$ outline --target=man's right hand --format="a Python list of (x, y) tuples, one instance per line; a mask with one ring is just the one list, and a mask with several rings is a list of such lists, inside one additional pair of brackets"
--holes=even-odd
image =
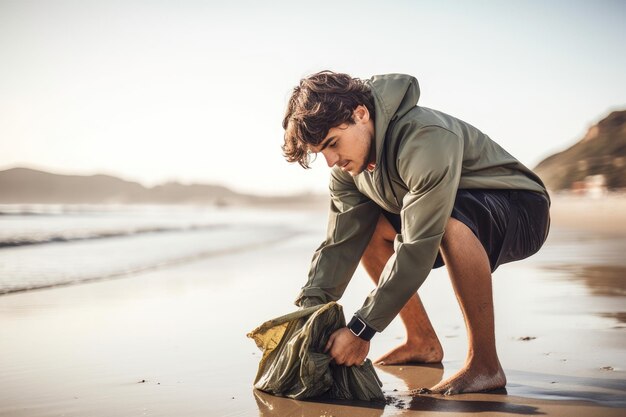
[(331, 334), (325, 348), (325, 352), (329, 354), (337, 364), (347, 366), (362, 365), (366, 359), (370, 346), (370, 342), (362, 339), (354, 335), (346, 326), (337, 330)]

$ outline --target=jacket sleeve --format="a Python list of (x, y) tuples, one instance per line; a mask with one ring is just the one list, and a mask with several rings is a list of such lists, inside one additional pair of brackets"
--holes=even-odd
[(426, 126), (406, 133), (397, 157), (398, 173), (409, 190), (403, 199), (401, 212), (402, 232), (395, 237), (394, 246), (395, 252), (388, 261), (383, 271), (377, 288), (370, 293), (361, 309), (356, 314), (367, 324), (380, 332), (386, 328), (424, 281), (433, 267), (445, 228), (452, 211), (460, 178), (462, 164), (463, 142), (457, 135), (443, 128), (435, 126)]
[(311, 264), (307, 283), (302, 289), (295, 303), (300, 306), (305, 307), (337, 300), (341, 297), (350, 280), (375, 229), (380, 213), (380, 209), (376, 204), (357, 189), (351, 176), (344, 173), (338, 168), (331, 170), (330, 193), (331, 200), (326, 239), (315, 252)]

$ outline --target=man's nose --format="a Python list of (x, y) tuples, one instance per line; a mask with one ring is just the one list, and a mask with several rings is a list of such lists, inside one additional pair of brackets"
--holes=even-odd
[(322, 152), (327, 162), (328, 167), (332, 168), (339, 160), (339, 156), (335, 153), (328, 151), (324, 152)]

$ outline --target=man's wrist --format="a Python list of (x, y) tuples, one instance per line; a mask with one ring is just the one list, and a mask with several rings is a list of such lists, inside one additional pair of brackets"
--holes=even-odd
[(295, 303), (298, 307), (305, 308), (315, 306), (321, 304), (325, 304), (325, 303), (321, 298), (312, 296), (306, 296), (301, 294), (296, 300)]
[(367, 325), (362, 319), (355, 315), (353, 317), (347, 325), (348, 329), (356, 336), (366, 341), (370, 341), (376, 333), (375, 329)]

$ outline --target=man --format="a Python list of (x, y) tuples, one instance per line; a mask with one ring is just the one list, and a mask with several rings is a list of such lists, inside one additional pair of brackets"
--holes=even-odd
[(399, 74), (375, 76), (365, 82), (343, 74), (324, 71), (301, 80), (291, 96), (283, 123), (285, 138), (283, 149), (286, 159), (308, 168), (310, 154), (322, 154), (331, 168), (330, 190), (331, 204), (327, 238), (314, 254), (308, 280), (296, 301), (298, 306), (308, 306), (340, 299), (360, 260), (377, 286), (346, 327), (332, 333), (326, 348), (337, 364), (360, 365), (366, 359), (372, 335), (382, 331), (399, 312), (407, 333), (407, 341), (378, 360), (378, 364), (425, 363), (441, 362), (443, 354), (442, 348), (416, 291), (433, 268), (446, 265), (468, 329), (469, 351), (464, 367), (455, 375), (431, 388), (430, 392), (450, 394), (492, 390), (506, 386), (506, 378), (496, 353), (491, 280), (491, 273), (501, 264), (530, 256), (541, 247), (547, 236), (549, 225), (549, 198), (541, 180), (482, 132), (467, 123), (438, 111), (418, 106), (419, 88), (416, 78)]

